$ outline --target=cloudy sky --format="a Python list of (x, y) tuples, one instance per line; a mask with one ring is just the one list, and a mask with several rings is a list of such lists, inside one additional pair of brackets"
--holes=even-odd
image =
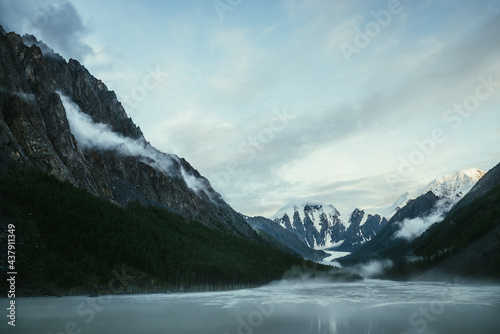
[(270, 216), (282, 206), (294, 202), (312, 202), (330, 204), (346, 209), (352, 207), (370, 208), (391, 204), (404, 192), (418, 189), (436, 178), (461, 169), (480, 168), (487, 171), (500, 161), (500, 1), (496, 0), (400, 0), (186, 0), (182, 1), (96, 0), (0, 0), (0, 21), (7, 30), (35, 34), (67, 59), (76, 58), (118, 95), (128, 113), (141, 128), (149, 141), (159, 149), (185, 158), (204, 175), (235, 209), (245, 214)]

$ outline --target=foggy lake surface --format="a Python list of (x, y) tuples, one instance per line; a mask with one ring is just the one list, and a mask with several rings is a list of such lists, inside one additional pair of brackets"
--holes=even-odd
[[(330, 283), (315, 281), (280, 282), (254, 289), (220, 292), (172, 294), (103, 296), (96, 298), (85, 297), (39, 298), (16, 298), (16, 328), (9, 327), (4, 314), (0, 333), (72, 334), (147, 333), (258, 334), (296, 334), (337, 333), (341, 334), (374, 333), (463, 333), (500, 334), (500, 286), (490, 285), (460, 285), (443, 283), (397, 282), (374, 280), (368, 280), (357, 283)], [(7, 305), (8, 299), (1, 299), (2, 305)]]

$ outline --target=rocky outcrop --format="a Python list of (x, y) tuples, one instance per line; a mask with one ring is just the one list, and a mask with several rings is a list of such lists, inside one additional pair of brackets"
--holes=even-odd
[[(131, 200), (164, 207), (209, 226), (230, 231), (245, 238), (261, 240), (255, 232), (238, 213), (233, 210), (198, 172), (185, 160), (172, 155), (159, 152), (146, 141), (142, 132), (127, 115), (115, 93), (108, 90), (105, 84), (91, 75), (85, 67), (75, 60), (66, 61), (32, 36), (21, 36), (14, 33), (6, 33), (0, 28), (0, 171), (4, 172), (13, 164), (37, 168), (84, 189), (95, 195), (125, 206)], [(124, 154), (116, 150), (82, 147), (72, 133), (61, 95), (66, 96), (96, 123), (106, 124), (113, 132), (131, 140), (142, 143), (148, 152), (153, 152), (156, 157), (167, 157), (171, 162), (167, 169), (161, 169), (151, 156)], [(203, 191), (193, 190), (184, 177), (183, 172), (203, 187)]]
[(387, 219), (377, 214), (374, 215), (365, 213), (365, 210), (355, 209), (351, 215), (350, 224), (343, 236), (345, 241), (335, 250), (342, 251), (347, 251), (352, 252), (371, 239), (387, 224)]

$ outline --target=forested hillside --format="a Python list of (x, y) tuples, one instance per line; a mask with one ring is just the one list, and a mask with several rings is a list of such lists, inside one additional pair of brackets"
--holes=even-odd
[(2, 229), (6, 229), (9, 222), (15, 225), (17, 239), (17, 254), (18, 290), (28, 294), (62, 294), (70, 291), (93, 292), (99, 287), (115, 292), (130, 291), (130, 287), (116, 278), (116, 272), (128, 271), (128, 284), (135, 286), (136, 291), (172, 290), (195, 289), (203, 285), (203, 289), (222, 289), (261, 284), (278, 279), (293, 266), (314, 266), (299, 258), (242, 238), (231, 233), (211, 228), (160, 208), (142, 206), (136, 202), (124, 208), (98, 198), (85, 191), (38, 171), (11, 172), (1, 183), (0, 204)]

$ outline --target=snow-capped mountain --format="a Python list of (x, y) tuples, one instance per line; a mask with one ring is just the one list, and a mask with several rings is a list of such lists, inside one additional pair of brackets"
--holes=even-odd
[(425, 187), (411, 194), (407, 192), (401, 195), (392, 205), (380, 208), (341, 210), (332, 205), (313, 204), (309, 203), (301, 204), (291, 204), (283, 207), (272, 217), (273, 221), (289, 231), (293, 232), (306, 242), (311, 248), (318, 249), (334, 248), (338, 250), (352, 251), (373, 238), (398, 212), (412, 201), (420, 198), (429, 192), (435, 195), (436, 200), (445, 200), (446, 204), (439, 207), (443, 214), (449, 211), (455, 203), (465, 196), (485, 173), (478, 169), (469, 169), (460, 171), (434, 180)]
[(403, 193), (392, 205), (381, 208), (365, 209), (365, 211), (371, 214), (377, 214), (389, 220), (402, 208), (406, 206), (411, 200), (416, 199), (430, 191), (431, 192), (440, 199), (447, 199), (450, 206), (454, 205), (456, 203), (468, 193), (474, 186), (486, 173), (479, 169), (468, 169), (459, 171), (434, 180), (425, 187), (411, 193), (407, 192)]
[(322, 249), (335, 248), (339, 250), (350, 250), (354, 247), (358, 246), (371, 239), (388, 221), (377, 214), (373, 215), (362, 210), (357, 209), (351, 210), (340, 210), (332, 205), (311, 204), (307, 203), (305, 204), (291, 204), (280, 209), (272, 218), (273, 221), (287, 230), (296, 234), (306, 242), (311, 248), (318, 249)]
[(419, 192), (421, 194), (427, 193), (429, 191), (433, 192), (437, 196), (441, 198), (445, 197), (451, 200), (455, 203), (468, 193), (473, 187), (485, 174), (482, 170), (476, 169), (468, 169), (444, 176), (433, 181)]
[(407, 217), (403, 217), (394, 222), (399, 226), (399, 230), (394, 236), (410, 239), (410, 240), (423, 234), (430, 226), (443, 220), (448, 213), (477, 183), (486, 173), (478, 169), (469, 169), (450, 174), (438, 179), (436, 179), (418, 192), (419, 196), (415, 198), (417, 200), (427, 194), (431, 194), (436, 197), (436, 202), (433, 206), (430, 211), (422, 211), (412, 218)]
[[(486, 174), (477, 169), (460, 171), (435, 180), (411, 196), (410, 200), (394, 214), (384, 228), (368, 243), (340, 261), (342, 265), (346, 265), (369, 261), (374, 258), (407, 259), (413, 257), (412, 252), (418, 247), (429, 247), (429, 242), (436, 244), (445, 243), (444, 236), (448, 236), (452, 239), (462, 241), (462, 238), (456, 238), (457, 234), (467, 238), (471, 231), (467, 225), (471, 216), (467, 216), (466, 221), (462, 220), (462, 227), (454, 226), (454, 218), (460, 216), (460, 208), (467, 206), (493, 190), (500, 182), (500, 164)], [(475, 255), (466, 254), (467, 261), (475, 259)], [(481, 251), (477, 251), (480, 257), (484, 258)]]

